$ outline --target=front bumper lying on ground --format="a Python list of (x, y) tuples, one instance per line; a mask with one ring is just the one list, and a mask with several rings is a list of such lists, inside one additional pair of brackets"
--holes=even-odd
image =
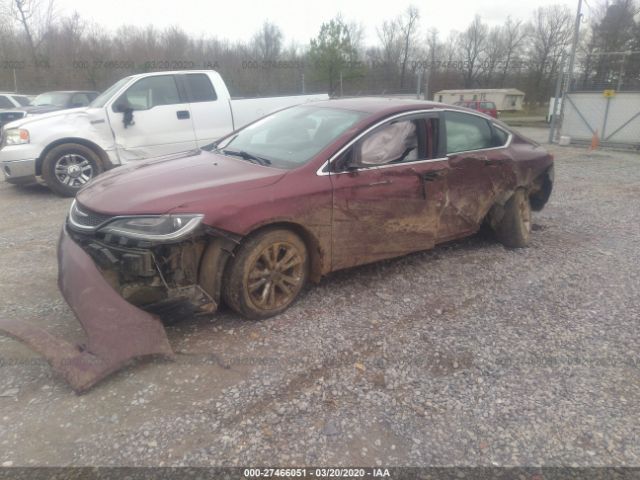
[(65, 228), (61, 234), (58, 250), (59, 272), (58, 281), (60, 290), (84, 329), (87, 339), (86, 345), (76, 346), (26, 322), (18, 321), (0, 320), (0, 331), (23, 342), (45, 357), (55, 371), (64, 377), (77, 393), (82, 393), (135, 358), (156, 355), (172, 358), (174, 354), (160, 320), (127, 302), (108, 284), (91, 259), (69, 236)]

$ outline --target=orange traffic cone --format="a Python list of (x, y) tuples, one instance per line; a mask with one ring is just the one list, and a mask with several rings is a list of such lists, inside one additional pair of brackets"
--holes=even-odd
[(594, 150), (598, 149), (600, 140), (599, 139), (598, 130), (595, 130), (591, 142), (590, 150)]

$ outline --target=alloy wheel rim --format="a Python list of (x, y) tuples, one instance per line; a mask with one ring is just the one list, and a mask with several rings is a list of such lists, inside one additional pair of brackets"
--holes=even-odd
[(284, 242), (276, 242), (266, 247), (256, 258), (248, 272), (245, 285), (252, 303), (261, 310), (273, 310), (288, 304), (293, 300), (300, 288), (303, 280), (303, 257), (294, 245)]
[(55, 164), (55, 175), (59, 182), (73, 188), (79, 188), (88, 182), (93, 177), (93, 169), (90, 161), (81, 155), (77, 154), (66, 154), (58, 159)]

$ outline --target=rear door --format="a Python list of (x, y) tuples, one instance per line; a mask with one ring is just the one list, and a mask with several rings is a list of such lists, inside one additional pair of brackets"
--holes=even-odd
[(226, 98), (219, 98), (217, 93), (208, 75), (204, 73), (190, 73), (177, 76), (183, 84), (189, 103), (197, 146), (202, 147), (220, 138), (233, 130), (233, 120), (231, 116), (231, 109)]
[(447, 170), (447, 159), (441, 156), (438, 147), (439, 118), (437, 112), (396, 118), (383, 123), (366, 134), (336, 158), (329, 173), (333, 189), (332, 253), (332, 269), (339, 269), (405, 254), (409, 252), (426, 249), (433, 246), (437, 237), (440, 214), (445, 204), (445, 182)]
[(135, 160), (190, 150), (196, 148), (196, 142), (189, 104), (186, 100), (186, 94), (178, 85), (175, 74), (169, 74), (141, 78), (128, 88), (107, 110), (111, 127), (114, 133), (117, 150), (122, 161)]
[(515, 184), (515, 175), (513, 169), (513, 161), (506, 147), (510, 139), (510, 134), (504, 130), (496, 131), (491, 122), (481, 116), (462, 112), (447, 111), (443, 113), (444, 119), (444, 132), (449, 168), (447, 178), (447, 202), (442, 214), (438, 236), (440, 242), (470, 234), (478, 230), (484, 218), (499, 196)]

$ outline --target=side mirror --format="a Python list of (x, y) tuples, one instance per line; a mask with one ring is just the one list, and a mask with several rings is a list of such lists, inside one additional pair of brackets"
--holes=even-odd
[(352, 147), (344, 154), (334, 163), (334, 170), (338, 172), (353, 171), (361, 167), (357, 164), (356, 157), (354, 153), (354, 147)]
[(125, 129), (131, 126), (135, 125), (134, 117), (133, 114), (134, 110), (129, 106), (125, 104), (119, 103), (113, 106), (113, 110), (118, 113), (123, 113), (123, 124)]

